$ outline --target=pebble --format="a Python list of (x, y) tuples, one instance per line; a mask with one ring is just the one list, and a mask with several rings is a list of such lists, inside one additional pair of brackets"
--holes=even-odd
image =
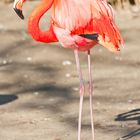
[(52, 98), (48, 100), (50, 101), (51, 102), (55, 101), (56, 100)]
[(50, 121), (52, 119), (50, 118), (44, 118), (44, 121)]
[(75, 87), (71, 89), (75, 90), (73, 91), (79, 91), (79, 88)]
[(28, 78), (28, 75), (26, 74), (25, 73), (24, 78)]
[(132, 100), (128, 100), (128, 103), (132, 103)]
[(72, 76), (71, 75), (70, 73), (66, 73), (68, 74), (64, 74), (66, 75), (64, 76), (68, 78)]
[(71, 61), (67, 60), (66, 60), (62, 62), (62, 65), (66, 66), (67, 65), (71, 65), (73, 63)]
[(0, 30), (4, 30), (4, 25), (0, 24)]
[(27, 57), (27, 61), (32, 61), (32, 57)]
[(8, 63), (7, 60), (3, 60), (3, 64), (7, 64)]
[(35, 94), (36, 96), (39, 95), (39, 92), (34, 92), (34, 96)]

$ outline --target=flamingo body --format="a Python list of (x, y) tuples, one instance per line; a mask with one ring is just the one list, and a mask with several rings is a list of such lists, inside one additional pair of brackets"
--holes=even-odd
[[(35, 9), (31, 14), (29, 18), (28, 25), (28, 30), (32, 37), (37, 41), (47, 43), (56, 42), (60, 42), (62, 46), (66, 48), (70, 48), (74, 50), (77, 68), (78, 73), (80, 82), (80, 91), (79, 89), (80, 95), (79, 113), (78, 128), (78, 140), (81, 140), (81, 125), (82, 115), (83, 97), (85, 89), (81, 70), (80, 65), (78, 51), (88, 51), (88, 59), (89, 81), (90, 112), (91, 120), (92, 136), (92, 140), (95, 140), (94, 137), (93, 110), (92, 105), (93, 83), (91, 70), (90, 49), (96, 45), (96, 44), (100, 44), (110, 50), (115, 52), (119, 50), (119, 44), (123, 45), (123, 40), (120, 35), (119, 31), (115, 23), (114, 18), (114, 13), (112, 7), (108, 4), (106, 0), (43, 0)], [(52, 9), (50, 24), (50, 28), (46, 31), (42, 31), (39, 26), (39, 22), (41, 18), (51, 7)], [(15, 0), (14, 7), (17, 14), (23, 19), (24, 19), (22, 12), (22, 5), (25, 0)]]
[[(29, 18), (29, 32), (34, 39), (41, 42), (55, 42), (59, 41), (63, 47), (68, 48), (77, 49), (80, 51), (86, 51), (90, 49), (97, 44), (100, 44), (112, 51), (118, 51), (119, 49), (119, 44), (123, 44), (123, 41), (121, 37), (118, 29), (114, 21), (114, 17), (113, 10), (110, 5), (109, 6), (105, 0), (87, 0), (86, 2), (83, 0), (78, 0), (80, 1), (74, 0), (44, 0), (33, 12)], [(51, 26), (47, 33), (46, 32), (42, 33), (42, 32), (39, 28), (39, 21), (40, 19), (46, 11), (51, 8), (52, 8), (51, 20), (50, 22)], [(79, 35), (83, 35), (85, 34), (93, 35), (97, 34), (99, 38), (92, 40), (87, 38)]]

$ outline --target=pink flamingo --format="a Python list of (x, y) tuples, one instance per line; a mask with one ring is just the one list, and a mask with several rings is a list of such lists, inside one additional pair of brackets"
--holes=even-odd
[[(89, 88), (90, 110), (91, 121), (92, 135), (92, 139), (94, 140), (94, 135), (93, 112), (92, 102), (93, 88), (93, 82), (91, 72), (90, 49), (96, 45), (96, 44), (100, 44), (105, 47), (114, 52), (119, 51), (119, 44), (123, 45), (123, 40), (120, 35), (119, 31), (114, 21), (114, 15), (112, 7), (108, 4), (106, 0), (49, 0), (43, 0), (39, 6), (32, 12), (29, 18), (28, 25), (28, 30), (32, 37), (37, 41), (48, 43), (53, 42), (60, 42), (63, 47), (73, 49), (74, 51), (76, 62), (80, 83), (80, 102), (79, 109), (78, 132), (78, 140), (82, 139), (81, 138), (81, 123), (82, 115), (83, 97), (85, 89), (79, 60), (79, 51), (83, 51), (87, 52), (88, 56), (89, 83)], [(39, 27), (39, 22), (41, 18), (51, 7), (52, 9), (50, 27), (47, 31), (41, 31)], [(25, 0), (15, 0), (14, 5), (14, 9), (21, 19), (25, 19), (22, 13), (22, 7)]]

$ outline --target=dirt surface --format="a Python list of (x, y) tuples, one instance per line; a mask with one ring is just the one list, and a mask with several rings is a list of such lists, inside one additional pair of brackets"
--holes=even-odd
[[(27, 2), (24, 9), (26, 20), (22, 21), (16, 16), (12, 9), (12, 5), (7, 5), (0, 3), (0, 75), (0, 140), (77, 140), (77, 124), (79, 100), (79, 95), (78, 91), (79, 83), (76, 71), (75, 61), (73, 53), (71, 50), (61, 48), (59, 44), (49, 44), (37, 43), (31, 39), (27, 32), (27, 18), (32, 9), (39, 3), (36, 1), (34, 2)], [(122, 11), (117, 14), (117, 22), (120, 28), (123, 37), (125, 41), (125, 48), (121, 50), (121, 54), (113, 54), (104, 48), (99, 46), (92, 49), (92, 71), (94, 79), (94, 116), (96, 140), (140, 140), (140, 59), (140, 16), (135, 17), (128, 11)], [(82, 140), (91, 140), (88, 93), (86, 88), (83, 117), (82, 134)], [(87, 69), (87, 55), (81, 52), (80, 57), (85, 80), (86, 84), (88, 80)], [(43, 19), (41, 25), (48, 25), (49, 18), (47, 18), (48, 14)], [(46, 28), (49, 26), (44, 26), (42, 27)]]

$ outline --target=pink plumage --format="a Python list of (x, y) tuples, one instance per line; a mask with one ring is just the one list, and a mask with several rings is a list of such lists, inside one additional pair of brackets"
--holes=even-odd
[(119, 49), (119, 44), (123, 44), (123, 41), (120, 35), (117, 27), (115, 23), (114, 22), (114, 13), (112, 7), (104, 0), (85, 0), (79, 0), (81, 1), (75, 0), (55, 0), (52, 6), (52, 23), (54, 31), (59, 41), (62, 45), (62, 46), (67, 47), (78, 46), (79, 51), (80, 50), (84, 50), (85, 51), (93, 47), (97, 43), (94, 41), (77, 36), (80, 34), (93, 34), (97, 33), (99, 35), (98, 39), (98, 43), (102, 45), (112, 51), (118, 51)]

